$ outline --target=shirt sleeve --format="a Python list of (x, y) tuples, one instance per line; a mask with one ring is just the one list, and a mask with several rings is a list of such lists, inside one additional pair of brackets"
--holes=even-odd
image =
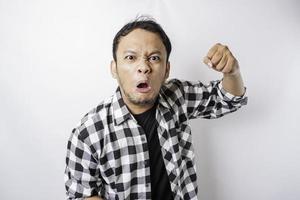
[[(87, 197), (95, 196), (99, 195), (99, 193), (101, 186), (101, 180), (97, 177), (99, 177), (99, 168), (97, 168), (98, 164), (97, 160), (93, 156), (90, 146), (86, 144), (80, 134), (78, 129), (73, 129), (72, 133), (68, 141), (67, 148), (66, 165), (64, 177), (65, 182), (66, 194), (68, 200), (82, 200)], [(82, 132), (87, 131), (85, 128)]]
[(206, 85), (199, 81), (195, 82), (183, 81), (181, 82), (184, 95), (183, 94), (187, 108), (188, 118), (191, 119), (199, 117), (209, 119), (213, 119), (221, 117), (229, 113), (233, 112), (237, 110), (244, 105), (246, 105), (248, 99), (246, 96), (246, 87), (245, 92), (242, 96), (235, 96), (229, 93), (223, 88), (221, 79), (216, 81), (212, 81)]

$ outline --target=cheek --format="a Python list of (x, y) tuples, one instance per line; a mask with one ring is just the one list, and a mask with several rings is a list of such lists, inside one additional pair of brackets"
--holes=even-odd
[(164, 76), (165, 78), (165, 73), (164, 72), (160, 72), (160, 74), (157, 74), (156, 78), (155, 79), (154, 83), (159, 90), (161, 86), (164, 82), (165, 80)]
[(132, 73), (130, 72), (131, 68), (130, 66), (124, 64), (120, 64), (117, 69), (117, 70), (119, 77), (126, 78), (126, 75), (128, 78), (128, 74)]
[(123, 86), (124, 87), (132, 87), (130, 86), (134, 83), (133, 76), (134, 78), (134, 74), (128, 70), (120, 69), (118, 72), (119, 81)]
[(165, 70), (160, 70), (158, 74), (158, 79), (162, 81), (164, 81), (164, 80), (166, 76), (166, 70), (167, 69), (163, 68), (163, 66), (161, 67)]
[(126, 66), (125, 64), (122, 68), (122, 73), (127, 76), (128, 76), (128, 78), (132, 77), (135, 73), (136, 69), (136, 66), (128, 64)]

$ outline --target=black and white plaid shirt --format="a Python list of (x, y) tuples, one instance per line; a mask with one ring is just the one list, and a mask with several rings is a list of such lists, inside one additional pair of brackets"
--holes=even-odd
[[(67, 151), (65, 175), (65, 182), (67, 198), (81, 200), (87, 197), (97, 195), (109, 199), (151, 199), (151, 186), (148, 145), (145, 133), (131, 114), (124, 103), (119, 88), (114, 95), (103, 102), (84, 116), (80, 123), (72, 132), (67, 147)], [(197, 199), (197, 179), (194, 158), (195, 157), (191, 138), (191, 129), (189, 125), (189, 119), (200, 117), (205, 118), (217, 118), (234, 111), (247, 103), (247, 97), (244, 95), (240, 97), (229, 94), (222, 87), (221, 81), (212, 81), (209, 85), (205, 85), (200, 82), (190, 82), (173, 79), (162, 86), (158, 99), (156, 118), (159, 124), (157, 131), (162, 155), (172, 190), (175, 199)]]

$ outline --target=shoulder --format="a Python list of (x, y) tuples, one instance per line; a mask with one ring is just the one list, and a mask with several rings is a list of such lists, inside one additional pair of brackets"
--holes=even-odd
[(87, 140), (88, 141), (90, 140), (89, 137), (95, 137), (93, 136), (101, 137), (104, 126), (107, 122), (107, 119), (111, 112), (112, 102), (113, 96), (110, 97), (102, 101), (83, 116), (72, 132), (77, 132), (78, 136), (78, 138), (82, 140), (83, 141)]
[(174, 78), (169, 80), (162, 86), (161, 91), (163, 94), (164, 95), (169, 96), (167, 97), (177, 98), (184, 95), (184, 94), (197, 85), (203, 86), (201, 82), (194, 82), (178, 79)]
[(183, 91), (185, 89), (189, 87), (202, 87), (204, 84), (200, 81), (190, 81), (178, 79), (174, 78), (167, 81), (162, 87), (162, 89), (166, 90), (170, 90), (173, 91), (178, 90), (178, 89)]
[(181, 90), (183, 86), (183, 81), (178, 79), (169, 79), (168, 81), (163, 84), (161, 89), (162, 91), (163, 92), (169, 94), (169, 95), (175, 92), (176, 91)]
[(184, 88), (183, 81), (178, 79), (170, 79), (162, 85), (160, 92), (161, 102), (164, 103), (164, 102), (168, 104), (170, 106), (168, 107), (173, 107), (173, 108), (182, 106), (184, 103)]

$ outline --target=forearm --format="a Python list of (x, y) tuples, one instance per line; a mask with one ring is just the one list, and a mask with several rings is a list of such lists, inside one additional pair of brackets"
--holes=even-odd
[(238, 96), (242, 96), (245, 92), (244, 84), (242, 78), (241, 74), (238, 70), (238, 72), (232, 75), (230, 74), (225, 74), (223, 75), (223, 79), (222, 83), (223, 87), (225, 90), (233, 95)]
[(85, 200), (104, 200), (102, 198), (95, 196), (93, 197), (85, 198)]

